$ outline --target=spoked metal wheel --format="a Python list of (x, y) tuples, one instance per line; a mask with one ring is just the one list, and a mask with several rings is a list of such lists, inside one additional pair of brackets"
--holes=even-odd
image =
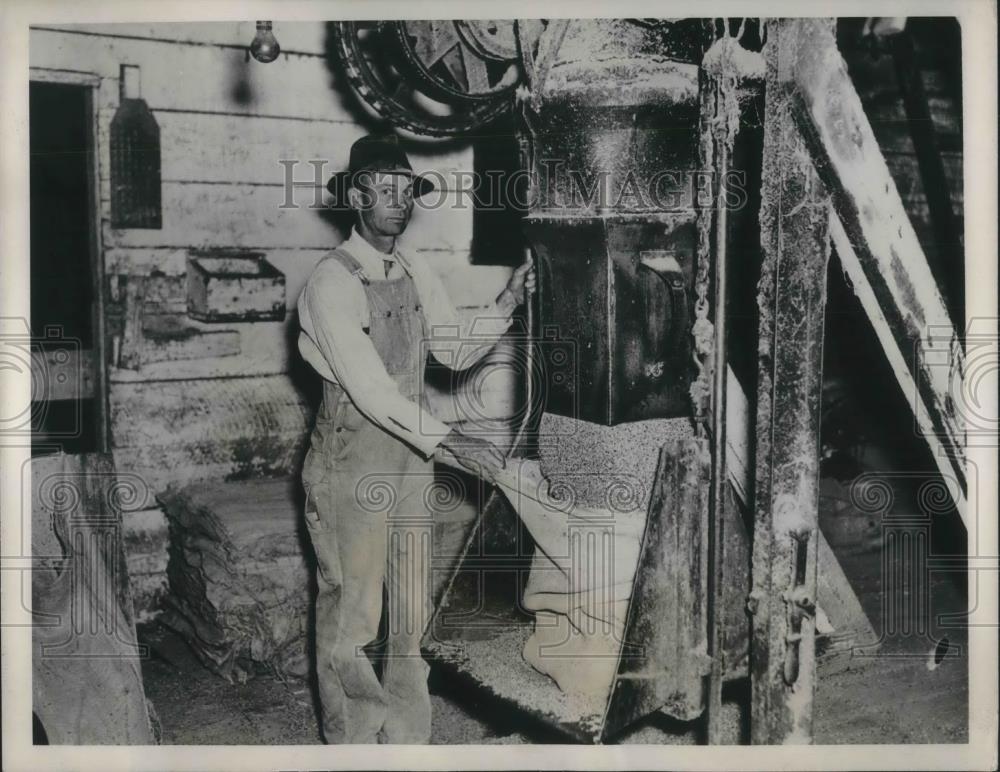
[(532, 22), (520, 31), (512, 20), (477, 21), (361, 21), (339, 22), (332, 25), (333, 49), (341, 63), (352, 88), (368, 107), (395, 126), (415, 134), (439, 137), (451, 137), (469, 133), (496, 120), (512, 108), (514, 90), (521, 79), (519, 45), (536, 43), (543, 26), (543, 22)]

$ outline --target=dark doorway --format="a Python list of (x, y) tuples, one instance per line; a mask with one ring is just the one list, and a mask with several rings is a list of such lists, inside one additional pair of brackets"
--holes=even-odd
[(100, 323), (96, 259), (92, 87), (84, 85), (32, 81), (29, 90), (31, 318), (32, 350), (32, 446), (34, 454), (58, 451), (76, 453), (105, 450)]

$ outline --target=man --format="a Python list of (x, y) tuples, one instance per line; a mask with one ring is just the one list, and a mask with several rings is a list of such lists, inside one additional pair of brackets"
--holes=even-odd
[[(316, 267), (298, 301), (301, 354), (324, 379), (324, 393), (302, 474), (306, 495), (305, 518), (318, 562), (316, 613), (317, 668), (325, 740), (330, 743), (427, 743), (430, 737), (429, 668), (420, 655), (420, 640), (430, 616), (430, 538), (432, 522), (423, 495), (433, 481), (433, 460), (448, 455), (489, 482), (504, 463), (503, 455), (493, 444), (449, 428), (428, 413), (423, 384), (426, 351), (450, 353), (439, 358), (452, 368), (467, 367), (482, 357), (509, 326), (512, 312), (536, 286), (530, 262), (517, 268), (493, 307), (479, 317), (472, 347), (466, 329), (435, 273), (415, 255), (405, 255), (396, 244), (412, 217), (413, 199), (434, 190), (429, 180), (414, 173), (395, 137), (368, 136), (352, 145), (348, 171), (335, 176), (328, 185), (337, 206), (346, 203), (356, 216), (353, 234)], [(389, 619), (381, 683), (362, 647), (377, 639), (385, 585)], [(435, 328), (447, 327), (450, 337), (439, 345), (433, 341)], [(465, 341), (460, 362), (455, 344)]]

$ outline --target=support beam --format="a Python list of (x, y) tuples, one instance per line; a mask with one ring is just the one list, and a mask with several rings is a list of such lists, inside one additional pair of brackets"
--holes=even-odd
[[(892, 328), (883, 311), (858, 255), (855, 251), (840, 220), (835, 212), (831, 212), (830, 234), (840, 264), (865, 312), (872, 324), (884, 352), (913, 413), (916, 430), (925, 438), (939, 471), (946, 482), (954, 479), (952, 461), (944, 443), (936, 431), (931, 414), (904, 355), (892, 334)], [(964, 521), (966, 516), (967, 498), (961, 485), (948, 485), (959, 513)], [(947, 346), (951, 344), (950, 339), (945, 338), (942, 342)], [(945, 355), (951, 356), (945, 347)]]
[(906, 31), (891, 39), (890, 45), (896, 65), (897, 78), (907, 116), (910, 135), (914, 145), (922, 184), (927, 202), (937, 248), (931, 267), (944, 293), (947, 307), (953, 319), (960, 318), (964, 304), (964, 273), (951, 270), (949, 264), (961, 259), (963, 245), (953, 206), (950, 188), (941, 155), (932, 116), (924, 88), (920, 65), (911, 33)]
[[(817, 570), (819, 438), (823, 332), (829, 240), (829, 199), (793, 118), (791, 102), (784, 87), (788, 61), (796, 56), (801, 45), (794, 22), (776, 21), (768, 24), (766, 100), (760, 221), (763, 259), (758, 298), (760, 311), (755, 518), (753, 561), (751, 676), (751, 741), (756, 744), (809, 743), (812, 735), (812, 704), (815, 687), (815, 606)], [(812, 22), (827, 27), (832, 38), (832, 21)]]
[(780, 57), (775, 85), (787, 95), (795, 120), (827, 189), (853, 255), (849, 257), (864, 275), (865, 292), (871, 299), (863, 304), (916, 417), (915, 425), (928, 443), (946, 480), (954, 479), (955, 504), (965, 519), (965, 428), (959, 408), (964, 357), (958, 333), (945, 304), (836, 45), (832, 24), (818, 19), (783, 20), (776, 26), (789, 41)]

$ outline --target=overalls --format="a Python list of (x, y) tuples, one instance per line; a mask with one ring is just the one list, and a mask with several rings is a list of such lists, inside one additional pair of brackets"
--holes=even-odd
[[(433, 490), (433, 462), (425, 461), (407, 445), (364, 417), (339, 385), (324, 381), (324, 394), (302, 473), (306, 495), (305, 518), (317, 560), (316, 641), (317, 671), (325, 740), (329, 743), (429, 743), (431, 708), (427, 682), (429, 667), (420, 654), (420, 639), (430, 616), (430, 583), (432, 520), (425, 502), (426, 492)], [(335, 250), (328, 259), (336, 259), (362, 281), (370, 311), (369, 337), (401, 393), (414, 401), (422, 400), (425, 359), (421, 342), (426, 326), (412, 278), (368, 281), (357, 261), (343, 250)], [(388, 624), (381, 684), (363, 648), (377, 639), (383, 603), (383, 582), (388, 594)]]

